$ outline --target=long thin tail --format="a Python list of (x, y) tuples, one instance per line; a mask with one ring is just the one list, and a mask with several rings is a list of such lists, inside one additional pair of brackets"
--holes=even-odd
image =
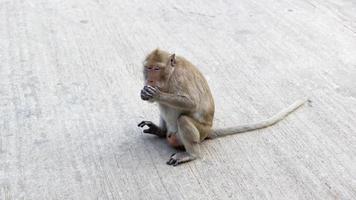
[(242, 125), (228, 128), (216, 129), (215, 128), (210, 136), (210, 138), (214, 138), (226, 136), (255, 130), (265, 128), (275, 124), (276, 123), (283, 119), (288, 115), (304, 104), (308, 99), (309, 98), (304, 98), (306, 99), (299, 100), (293, 103), (293, 104), (266, 120), (255, 123)]

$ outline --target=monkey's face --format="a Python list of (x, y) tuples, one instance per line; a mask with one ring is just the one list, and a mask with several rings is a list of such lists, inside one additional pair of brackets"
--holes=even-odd
[(154, 63), (152, 64), (146, 64), (144, 67), (144, 73), (145, 83), (143, 84), (148, 85), (154, 87), (162, 88), (164, 85), (168, 75), (167, 74), (167, 70), (166, 66), (160, 63)]
[(154, 87), (158, 86), (159, 84), (161, 72), (162, 71), (161, 67), (152, 65), (154, 66), (145, 66), (145, 85), (148, 85)]
[(143, 70), (145, 82), (146, 87), (148, 85), (153, 87), (157, 87), (161, 89), (164, 89), (170, 76), (173, 71), (174, 66), (175, 62), (175, 54), (171, 55), (167, 52), (156, 49), (147, 56), (143, 64), (144, 66), (144, 70)]

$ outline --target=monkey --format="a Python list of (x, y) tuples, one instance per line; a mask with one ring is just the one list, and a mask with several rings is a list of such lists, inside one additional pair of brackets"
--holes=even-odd
[(157, 48), (147, 55), (143, 63), (144, 86), (140, 93), (141, 99), (150, 103), (157, 102), (160, 113), (160, 119), (159, 126), (150, 121), (142, 121), (137, 125), (142, 128), (146, 126), (149, 128), (143, 130), (144, 133), (155, 135), (159, 137), (166, 138), (169, 145), (178, 149), (180, 148), (186, 150), (172, 154), (166, 164), (175, 166), (201, 157), (200, 150), (200, 143), (206, 139), (211, 139), (264, 128), (268, 127), (275, 124), (304, 104), (309, 98), (299, 100), (268, 119), (255, 123), (219, 129), (213, 128), (213, 122), (215, 107), (213, 96), (206, 80), (201, 72), (193, 64), (183, 57), (168, 53), (168, 52)]

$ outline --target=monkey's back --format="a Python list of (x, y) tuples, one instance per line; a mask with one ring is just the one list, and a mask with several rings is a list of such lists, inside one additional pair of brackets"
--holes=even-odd
[(196, 109), (186, 113), (189, 116), (202, 123), (206, 125), (212, 125), (214, 115), (215, 107), (213, 97), (207, 81), (201, 72), (191, 63), (183, 57), (177, 57), (177, 65), (171, 77), (174, 84), (170, 84), (176, 88), (169, 88), (176, 91), (176, 93), (187, 96), (195, 103)]

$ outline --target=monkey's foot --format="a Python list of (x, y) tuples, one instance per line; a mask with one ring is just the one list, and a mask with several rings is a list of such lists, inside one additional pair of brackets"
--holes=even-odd
[(168, 162), (167, 160), (167, 164), (170, 165), (176, 166), (183, 163), (191, 161), (196, 159), (197, 158), (193, 156), (186, 152), (180, 152), (172, 154), (169, 160)]

